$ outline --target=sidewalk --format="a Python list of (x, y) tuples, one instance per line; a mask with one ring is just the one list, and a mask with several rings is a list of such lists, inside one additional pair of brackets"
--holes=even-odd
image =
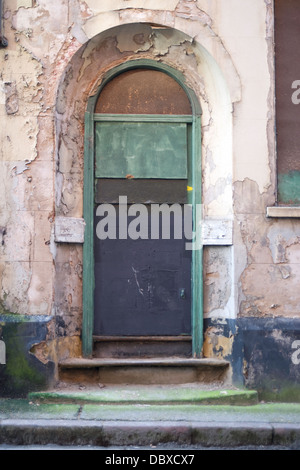
[(282, 446), (295, 450), (300, 450), (300, 403), (257, 403), (255, 392), (244, 391), (224, 390), (209, 394), (195, 389), (150, 387), (146, 388), (134, 387), (106, 387), (101, 390), (93, 390), (61, 391), (54, 393), (32, 393), (25, 399), (0, 399), (0, 444), (14, 445), (18, 446), (27, 445), (94, 446), (155, 446), (163, 444), (210, 448), (214, 447), (227, 448), (242, 446)]

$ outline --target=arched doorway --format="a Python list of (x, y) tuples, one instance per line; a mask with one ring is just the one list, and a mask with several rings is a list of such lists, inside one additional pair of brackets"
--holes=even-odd
[[(183, 76), (173, 68), (148, 60), (136, 60), (122, 65), (110, 71), (103, 80), (96, 95), (90, 98), (85, 123), (84, 217), (86, 224), (86, 230), (84, 247), (83, 312), (83, 355), (90, 356), (93, 350), (93, 337), (145, 337), (168, 338), (191, 338), (191, 355), (200, 357), (202, 344), (202, 246), (193, 244), (193, 250), (186, 237), (186, 225), (190, 208), (194, 233), (199, 222), (196, 217), (201, 201), (201, 149), (200, 106), (192, 90), (186, 86)], [(159, 217), (155, 219), (153, 215), (159, 209)], [(168, 215), (168, 221), (163, 220), (164, 213)], [(170, 231), (166, 234), (162, 232), (164, 228)]]

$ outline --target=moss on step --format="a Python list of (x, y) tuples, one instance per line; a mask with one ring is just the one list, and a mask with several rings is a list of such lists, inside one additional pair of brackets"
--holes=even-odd
[(101, 390), (61, 391), (37, 392), (33, 392), (28, 395), (29, 399), (41, 402), (56, 402), (113, 404), (137, 403), (146, 404), (196, 404), (200, 405), (208, 404), (249, 405), (257, 403), (257, 391), (224, 389), (222, 390), (203, 390), (195, 388), (184, 388), (175, 386), (166, 388), (162, 387), (157, 387), (149, 389), (137, 388), (105, 388)]

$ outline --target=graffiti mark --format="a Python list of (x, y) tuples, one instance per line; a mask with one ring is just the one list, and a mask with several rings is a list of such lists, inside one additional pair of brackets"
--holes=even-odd
[(134, 275), (137, 287), (138, 287), (138, 290), (141, 295), (144, 296), (144, 294), (143, 290), (140, 286), (137, 275), (140, 272), (137, 270), (132, 266), (132, 268)]

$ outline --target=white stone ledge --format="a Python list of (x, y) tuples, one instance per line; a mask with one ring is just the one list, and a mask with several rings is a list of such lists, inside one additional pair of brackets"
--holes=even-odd
[(267, 217), (280, 218), (300, 218), (300, 205), (299, 207), (279, 206), (274, 206), (270, 207), (267, 207)]
[(233, 223), (231, 219), (204, 219), (202, 222), (202, 242), (204, 246), (210, 245), (214, 245), (216, 246), (221, 245), (225, 246), (232, 245), (232, 241)]
[(84, 243), (84, 235), (85, 223), (84, 219), (80, 218), (62, 217), (57, 217), (55, 221), (55, 242), (62, 243), (77, 243), (81, 244)]
[[(204, 219), (201, 223), (201, 229), (202, 245), (222, 245), (232, 245), (232, 220), (222, 219)], [(85, 221), (81, 218), (61, 217), (57, 217), (55, 221), (55, 242), (60, 243), (76, 243), (83, 244), (84, 242)]]

